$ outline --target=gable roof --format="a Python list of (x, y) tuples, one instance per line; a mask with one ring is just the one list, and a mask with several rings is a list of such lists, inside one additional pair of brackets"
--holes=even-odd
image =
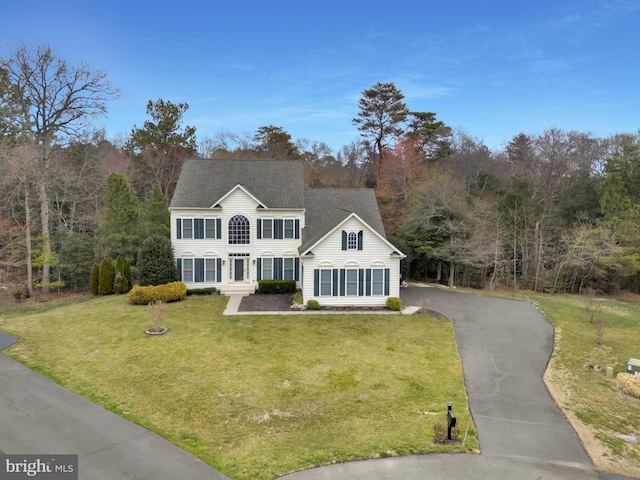
[(285, 208), (300, 209), (304, 208), (304, 186), (303, 165), (302, 161), (284, 160), (219, 160), (189, 159), (184, 162), (171, 203), (169, 208), (210, 208), (215, 206), (222, 198), (239, 185), (246, 191), (257, 199), (267, 208)]
[(303, 252), (310, 248), (338, 225), (354, 213), (385, 240), (386, 237), (375, 194), (373, 189), (361, 188), (322, 188), (318, 189), (308, 189), (304, 190), (306, 211), (305, 216), (306, 227), (303, 232), (302, 244), (298, 251)]

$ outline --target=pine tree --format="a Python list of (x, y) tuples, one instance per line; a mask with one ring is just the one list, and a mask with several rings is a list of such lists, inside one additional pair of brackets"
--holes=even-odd
[(98, 227), (96, 232), (97, 252), (98, 256), (113, 257), (120, 255), (128, 262), (133, 262), (141, 243), (142, 233), (140, 225), (141, 215), (139, 204), (133, 189), (124, 175), (113, 173), (108, 177), (103, 196), (103, 207), (97, 214)]
[(150, 196), (145, 205), (144, 214), (146, 237), (158, 235), (170, 237), (170, 213), (168, 209), (168, 204), (167, 199), (162, 193), (161, 188), (159, 183), (155, 183), (152, 188)]
[(172, 282), (177, 280), (177, 270), (170, 239), (166, 237), (157, 235), (148, 238), (144, 241), (138, 255), (138, 281), (141, 286), (152, 285), (159, 285)]

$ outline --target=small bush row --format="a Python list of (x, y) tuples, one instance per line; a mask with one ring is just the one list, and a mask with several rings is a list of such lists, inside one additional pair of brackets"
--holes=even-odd
[(617, 385), (619, 389), (623, 392), (636, 398), (640, 399), (640, 376), (630, 374), (626, 373), (619, 373), (616, 377)]
[(269, 294), (274, 293), (280, 294), (281, 293), (296, 293), (296, 284), (295, 280), (260, 280), (258, 284), (259, 291), (263, 293)]
[(137, 285), (133, 287), (129, 293), (129, 298), (130, 302), (136, 305), (144, 305), (160, 301), (166, 303), (182, 300), (187, 296), (187, 288), (185, 284), (179, 281), (165, 284), (154, 286), (141, 286)]
[(207, 287), (203, 288), (199, 288), (189, 289), (187, 291), (187, 296), (198, 295), (212, 295), (216, 293), (217, 291), (216, 287)]

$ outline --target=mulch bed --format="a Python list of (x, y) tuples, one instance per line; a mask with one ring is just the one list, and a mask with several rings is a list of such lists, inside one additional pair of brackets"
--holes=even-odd
[(289, 311), (292, 304), (291, 294), (267, 294), (256, 292), (256, 293), (242, 298), (238, 311), (242, 312), (261, 311)]

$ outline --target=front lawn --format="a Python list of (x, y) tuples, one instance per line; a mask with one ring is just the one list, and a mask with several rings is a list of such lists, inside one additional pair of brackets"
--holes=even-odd
[(452, 451), (473, 451), (478, 448), (472, 424), (465, 445), (434, 445), (434, 423), (445, 424), (446, 404), (451, 400), (463, 433), (470, 419), (460, 363), (451, 322), (418, 315), (359, 315), (221, 316), (228, 298), (219, 296), (193, 298), (167, 305), (164, 324), (170, 331), (162, 337), (148, 337), (142, 332), (151, 326), (150, 308), (131, 306), (124, 295), (76, 300), (58, 305), (41, 305), (13, 308), (4, 315), (3, 330), (21, 339), (6, 354), (95, 402), (154, 431), (191, 452), (234, 479), (267, 479), (293, 471), (323, 464), (383, 456)]

